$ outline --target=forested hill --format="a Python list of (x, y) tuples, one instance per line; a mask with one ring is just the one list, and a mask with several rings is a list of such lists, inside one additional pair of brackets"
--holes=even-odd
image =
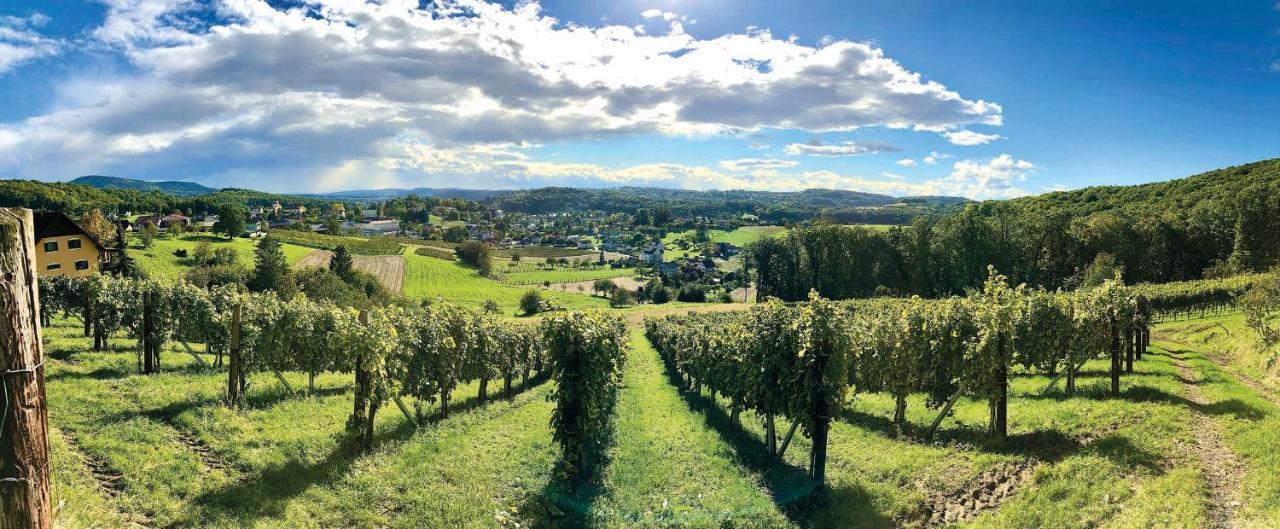
[(177, 181), (149, 181), (98, 175), (89, 175), (74, 179), (69, 183), (87, 185), (103, 189), (119, 189), (139, 191), (159, 191), (181, 196), (192, 196), (213, 193), (217, 190), (193, 182)]
[(1172, 209), (1187, 212), (1194, 209), (1226, 207), (1244, 197), (1258, 193), (1274, 195), (1280, 194), (1280, 158), (1215, 170), (1180, 179), (1129, 186), (1101, 186), (1014, 199), (1009, 203), (1029, 210), (1062, 211), (1082, 216), (1107, 211), (1138, 213), (1145, 212), (1149, 214)]
[(843, 190), (813, 189), (796, 192), (742, 191), (700, 191), (636, 187), (593, 189), (551, 187), (518, 191), (496, 196), (490, 200), (500, 208), (535, 213), (574, 210), (595, 210), (633, 213), (643, 208), (653, 209), (666, 208), (678, 216), (715, 216), (741, 214), (753, 214), (775, 223), (815, 219), (821, 217), (840, 222), (905, 224), (918, 215), (942, 213), (969, 200), (957, 197), (900, 197)]

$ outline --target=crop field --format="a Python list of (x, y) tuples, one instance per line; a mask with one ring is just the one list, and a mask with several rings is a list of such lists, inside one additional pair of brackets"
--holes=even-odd
[[(56, 503), (65, 501), (58, 517), (65, 526), (268, 527), (365, 526), (676, 527), (1204, 527), (1227, 516), (1246, 528), (1280, 525), (1280, 404), (1274, 390), (1231, 361), (1232, 337), (1245, 332), (1236, 316), (1195, 320), (1157, 326), (1153, 349), (1124, 380), (1120, 399), (1108, 397), (1105, 361), (1090, 361), (1081, 370), (1076, 397), (1045, 389), (1048, 377), (1016, 371), (1010, 382), (1010, 438), (1000, 443), (985, 436), (986, 402), (962, 398), (934, 441), (924, 442), (921, 431), (934, 414), (922, 405), (923, 395), (909, 398), (906, 428), (892, 426), (893, 398), (879, 393), (856, 393), (831, 428), (827, 499), (816, 503), (806, 500), (811, 484), (804, 476), (809, 440), (798, 435), (780, 462), (766, 454), (761, 418), (744, 412), (741, 429), (731, 424), (726, 399), (679, 389), (656, 352), (636, 327), (617, 410), (618, 431), (600, 485), (571, 494), (557, 486), (553, 471), (556, 451), (548, 429), (551, 384), (534, 381), (511, 400), (478, 404), (474, 385), (457, 388), (454, 415), (413, 429), (394, 407), (378, 416), (376, 450), (360, 457), (341, 449), (343, 420), (350, 411), (351, 375), (328, 374), (318, 377), (316, 395), (290, 394), (271, 376), (254, 375), (246, 408), (236, 412), (221, 405), (226, 375), (197, 366), (188, 355), (171, 346), (163, 375), (138, 375), (132, 343), (118, 338), (108, 352), (94, 353), (75, 320), (58, 320), (46, 331)], [(284, 373), (295, 388), (305, 387), (303, 374)], [(1224, 465), (1236, 474), (1214, 472)]]
[[(391, 292), (402, 293), (405, 268), (405, 258), (401, 256), (372, 256), (354, 255), (352, 259), (353, 268), (372, 275)], [(327, 268), (333, 256), (333, 252), (322, 250), (313, 250), (292, 266), (298, 269), (309, 267), (322, 267)]]

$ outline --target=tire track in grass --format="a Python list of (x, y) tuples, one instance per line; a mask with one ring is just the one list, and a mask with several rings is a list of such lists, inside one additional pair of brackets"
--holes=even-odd
[[(1225, 445), (1222, 432), (1215, 419), (1199, 409), (1191, 409), (1195, 423), (1195, 450), (1209, 493), (1207, 512), (1210, 528), (1237, 528), (1237, 510), (1241, 504), (1241, 489), (1244, 466), (1234, 452)], [(1213, 404), (1199, 386), (1204, 379), (1199, 372), (1187, 365), (1184, 352), (1174, 357), (1185, 387), (1188, 399), (1199, 407), (1206, 408)]]

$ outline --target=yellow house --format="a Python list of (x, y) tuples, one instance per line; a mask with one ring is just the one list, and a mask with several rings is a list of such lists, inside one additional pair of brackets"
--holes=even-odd
[(39, 274), (43, 276), (86, 276), (97, 272), (106, 258), (106, 249), (90, 236), (77, 224), (61, 212), (35, 212), (34, 234), (37, 243), (36, 258)]

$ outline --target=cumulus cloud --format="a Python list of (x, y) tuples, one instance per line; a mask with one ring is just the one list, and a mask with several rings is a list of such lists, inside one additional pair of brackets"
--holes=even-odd
[(38, 59), (56, 55), (60, 52), (62, 44), (59, 40), (43, 36), (36, 30), (50, 21), (48, 17), (38, 12), (26, 17), (8, 16), (0, 16), (0, 76), (15, 69), (21, 64)]
[(822, 142), (815, 142), (803, 144), (790, 144), (783, 149), (786, 154), (794, 156), (801, 155), (835, 157), (857, 156), (889, 152), (899, 152), (899, 148), (882, 142), (872, 141), (847, 141), (833, 144), (829, 144)]
[(934, 182), (944, 193), (978, 199), (1015, 197), (1030, 194), (1016, 185), (1024, 180), (1038, 168), (1028, 161), (1015, 158), (1007, 153), (988, 160), (962, 160), (954, 163), (952, 172), (945, 178)]
[(917, 162), (913, 159), (901, 159), (896, 162), (896, 164), (905, 167), (913, 167), (917, 166)]
[(968, 146), (983, 145), (1002, 138), (1002, 136), (995, 134), (984, 134), (975, 132), (968, 130), (961, 130), (957, 131), (944, 133), (944, 135), (950, 143), (962, 146)]
[[(100, 78), (88, 73), (65, 81), (50, 112), (0, 126), (0, 175), (70, 177), (88, 172), (238, 179), (273, 173), (324, 184), (361, 168), (409, 181), (432, 173), (423, 168), (466, 164), (434, 157), (462, 153), (528, 143), (604, 139), (620, 135), (696, 136), (746, 133), (771, 128), (823, 133), (879, 126), (944, 134), (972, 125), (1001, 125), (1003, 112), (999, 104), (965, 97), (902, 66), (872, 44), (831, 39), (813, 47), (757, 29), (701, 40), (684, 32), (676, 15), (658, 14), (672, 25), (666, 35), (648, 35), (632, 27), (570, 25), (545, 14), (535, 2), (508, 8), (479, 0), (448, 0), (423, 8), (417, 0), (370, 2), (311, 0), (283, 5), (262, 0), (106, 0), (107, 18), (89, 33), (90, 45), (118, 54), (132, 66), (127, 77)], [(0, 72), (24, 61), (58, 52), (56, 44), (33, 32), (33, 20), (1, 26)], [(858, 144), (796, 147), (805, 154), (853, 155)]]

